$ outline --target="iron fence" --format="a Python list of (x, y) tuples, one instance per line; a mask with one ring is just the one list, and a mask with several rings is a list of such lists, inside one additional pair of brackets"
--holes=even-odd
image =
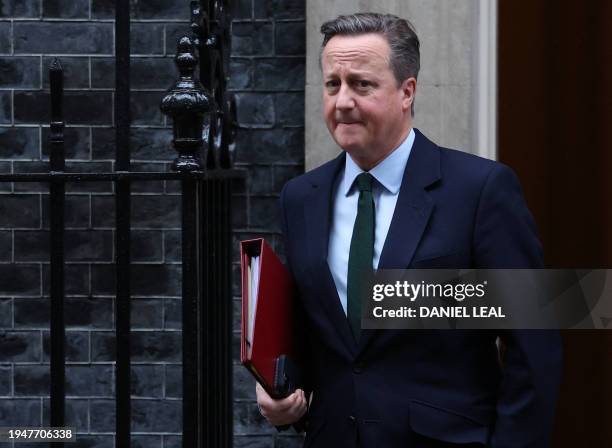
[[(231, 295), (231, 200), (232, 182), (245, 176), (243, 172), (232, 168), (234, 149), (235, 103), (226, 86), (230, 39), (230, 16), (223, 0), (191, 1), (191, 32), (179, 40), (175, 59), (181, 76), (161, 101), (161, 109), (173, 120), (173, 145), (178, 154), (173, 165), (173, 172), (131, 172), (130, 151), (130, 13), (128, 0), (116, 1), (115, 40), (115, 118), (116, 140), (115, 168), (113, 172), (79, 173), (65, 171), (63, 104), (63, 71), (59, 60), (55, 60), (49, 70), (51, 100), (50, 171), (45, 173), (0, 174), (0, 182), (46, 182), (49, 186), (50, 208), (50, 298), (51, 302), (50, 405), (50, 425), (56, 427), (65, 426), (65, 392), (64, 245), (65, 223), (64, 218), (66, 183), (113, 182), (115, 186), (116, 231), (115, 237), (116, 298), (115, 302), (116, 360), (116, 447), (129, 448), (131, 435), (130, 360), (130, 295), (131, 281), (130, 256), (130, 235), (131, 185), (137, 181), (151, 182), (181, 180), (182, 233), (183, 446), (191, 448), (212, 447), (228, 447), (232, 446)], [(52, 442), (51, 447), (63, 447), (63, 442)]]

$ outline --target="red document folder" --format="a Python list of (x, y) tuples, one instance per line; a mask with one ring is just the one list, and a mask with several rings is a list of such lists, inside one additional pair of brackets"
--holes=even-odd
[[(295, 359), (293, 327), (294, 312), (293, 305), (295, 288), (291, 275), (264, 239), (241, 241), (242, 316), (241, 329), (241, 362), (255, 377), (271, 397), (280, 398), (292, 392), (282, 385), (286, 367), (284, 363), (285, 359)], [(254, 257), (258, 257), (258, 267), (254, 261)], [(284, 361), (279, 364), (279, 358)]]

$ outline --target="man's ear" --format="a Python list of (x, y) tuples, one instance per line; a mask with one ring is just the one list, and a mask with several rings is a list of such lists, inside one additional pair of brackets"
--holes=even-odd
[(410, 77), (403, 81), (401, 86), (402, 94), (403, 92), (402, 108), (405, 112), (411, 110), (412, 105), (414, 101), (416, 91), (417, 83), (416, 78)]

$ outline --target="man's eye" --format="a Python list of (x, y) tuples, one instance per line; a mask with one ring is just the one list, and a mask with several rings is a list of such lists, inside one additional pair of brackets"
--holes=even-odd
[(337, 81), (327, 81), (325, 84), (326, 87), (329, 88), (337, 88), (339, 86), (339, 82)]
[(360, 80), (356, 82), (359, 88), (367, 88), (371, 86), (371, 85), (370, 81), (364, 80)]

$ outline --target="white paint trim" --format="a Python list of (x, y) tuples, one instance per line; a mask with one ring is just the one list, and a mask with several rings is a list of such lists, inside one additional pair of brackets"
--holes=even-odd
[(478, 0), (477, 29), (476, 43), (477, 49), (475, 93), (474, 134), (475, 147), (478, 155), (495, 160), (497, 159), (497, 100), (498, 96), (497, 87), (497, 34), (498, 22), (497, 18), (498, 0)]

